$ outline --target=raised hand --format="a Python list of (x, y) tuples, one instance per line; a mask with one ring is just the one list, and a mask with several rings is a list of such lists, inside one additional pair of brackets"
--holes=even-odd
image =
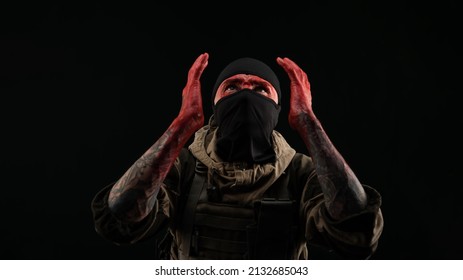
[(149, 214), (155, 205), (156, 197), (165, 178), (186, 142), (204, 123), (204, 117), (202, 105), (200, 78), (208, 63), (208, 53), (203, 53), (195, 60), (188, 73), (187, 83), (182, 92), (182, 105), (179, 114), (163, 134), (125, 173), (114, 185), (111, 190), (108, 199), (108, 205), (112, 212), (120, 219), (128, 223), (139, 222)]
[(311, 93), (310, 84), (306, 73), (294, 62), (288, 58), (282, 58), (278, 57), (277, 62), (286, 72), (290, 80), (290, 107), (289, 114), (288, 118), (289, 124), (292, 128), (298, 131), (301, 129), (304, 124), (304, 118), (307, 114), (312, 113), (312, 97)]
[(182, 104), (179, 115), (179, 121), (186, 121), (190, 122), (189, 127), (195, 131), (201, 127), (204, 123), (204, 115), (202, 103), (201, 88), (200, 78), (204, 70), (208, 64), (208, 53), (204, 53), (197, 57), (197, 58), (191, 67), (188, 73), (188, 77), (187, 82), (182, 92)]
[(291, 93), (290, 102), (290, 110), (288, 119), (291, 127), (297, 131), (303, 140), (312, 158), (316, 168), (317, 176), (325, 198), (325, 204), (329, 214), (333, 219), (338, 220), (359, 212), (366, 206), (366, 195), (363, 187), (354, 173), (328, 137), (319, 121), (312, 110), (312, 98), (309, 81), (307, 75), (298, 65), (288, 58), (277, 58), (277, 63), (285, 70), (289, 77)]

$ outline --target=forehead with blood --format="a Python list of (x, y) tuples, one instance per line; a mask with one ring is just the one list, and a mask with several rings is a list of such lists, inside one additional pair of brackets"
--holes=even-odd
[(231, 85), (235, 86), (237, 91), (245, 89), (254, 90), (257, 88), (264, 88), (267, 92), (267, 97), (278, 103), (278, 95), (275, 89), (271, 83), (264, 79), (258, 76), (250, 74), (237, 74), (226, 79), (222, 82), (218, 88), (214, 100), (215, 104), (219, 99), (235, 92), (227, 92), (226, 89)]

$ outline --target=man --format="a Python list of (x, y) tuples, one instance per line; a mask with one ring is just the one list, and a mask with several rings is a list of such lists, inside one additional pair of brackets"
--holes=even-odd
[[(189, 71), (186, 85), (183, 89), (181, 111), (165, 132), (126, 172), (116, 183), (109, 185), (97, 194), (91, 204), (97, 233), (117, 244), (131, 244), (152, 237), (166, 227), (171, 241), (169, 245), (169, 259), (308, 259), (312, 257), (312, 248), (324, 248), (337, 258), (352, 259), (367, 259), (375, 252), (383, 227), (383, 220), (380, 208), (381, 195), (371, 187), (361, 184), (353, 172), (327, 136), (313, 111), (310, 86), (306, 73), (289, 58), (277, 58), (277, 62), (288, 74), (290, 82), (290, 96), (289, 125), (302, 137), (310, 156), (295, 151), (275, 129), (281, 107), (282, 92), (278, 78), (267, 64), (252, 58), (240, 58), (227, 65), (219, 75), (212, 92), (213, 113), (207, 125), (204, 124), (200, 78), (208, 63), (209, 53), (203, 53), (196, 60)], [(194, 135), (194, 141), (186, 148), (186, 142)]]

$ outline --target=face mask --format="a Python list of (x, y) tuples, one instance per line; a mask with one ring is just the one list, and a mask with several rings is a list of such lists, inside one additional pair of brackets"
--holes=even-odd
[(215, 116), (218, 124), (216, 150), (217, 154), (225, 161), (230, 162), (241, 162), (260, 163), (275, 161), (275, 154), (272, 143), (272, 133), (277, 124), (279, 114), (281, 107), (272, 100), (260, 94), (250, 90), (245, 89), (220, 99), (216, 104), (215, 109)]

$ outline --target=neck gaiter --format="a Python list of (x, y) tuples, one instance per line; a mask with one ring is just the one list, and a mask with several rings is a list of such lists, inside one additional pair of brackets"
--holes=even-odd
[(251, 90), (246, 89), (222, 98), (216, 103), (215, 110), (215, 116), (218, 124), (217, 137), (216, 152), (224, 161), (231, 162), (240, 162), (261, 163), (275, 161), (275, 154), (272, 143), (272, 133), (277, 124), (279, 114), (281, 107), (272, 100), (258, 93)]

